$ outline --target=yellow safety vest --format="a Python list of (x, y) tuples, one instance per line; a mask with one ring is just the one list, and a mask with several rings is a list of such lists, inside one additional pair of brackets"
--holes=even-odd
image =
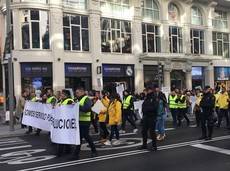
[(33, 97), (31, 100), (31, 102), (36, 102), (37, 101), (36, 97)]
[(171, 94), (169, 97), (169, 107), (170, 109), (174, 109), (178, 108), (178, 104), (176, 103), (177, 95), (174, 96), (174, 98)]
[[(80, 110), (79, 117), (79, 121), (88, 122), (92, 121), (91, 120), (91, 112), (81, 112)], [(81, 106), (84, 106), (84, 104), (86, 100), (86, 99), (89, 97), (85, 96), (79, 101), (79, 105)]]
[(220, 107), (218, 102), (219, 100), (220, 94), (218, 93), (214, 95), (215, 97), (215, 107)]
[(68, 104), (70, 100), (73, 104), (74, 102), (74, 100), (70, 98), (68, 98), (63, 101), (61, 101), (60, 100), (59, 105), (68, 105)]
[(49, 97), (46, 101), (47, 104), (50, 104), (55, 97), (54, 96), (50, 96), (52, 97)]
[[(178, 102), (178, 108), (183, 109), (185, 109), (187, 107), (186, 103), (186, 99), (184, 102), (185, 103)], [(183, 94), (180, 99), (182, 100), (185, 96)]]
[[(128, 108), (130, 105), (132, 97), (130, 94), (128, 97), (124, 99), (123, 105), (123, 109), (128, 109)], [(131, 110), (132, 110), (132, 109), (131, 108)]]

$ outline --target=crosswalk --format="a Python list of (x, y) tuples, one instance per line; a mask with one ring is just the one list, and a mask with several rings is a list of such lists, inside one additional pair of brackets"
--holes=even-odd
[(0, 139), (0, 151), (12, 150), (19, 149), (23, 149), (32, 147), (32, 145), (31, 145), (26, 141), (18, 137), (15, 137), (11, 138), (4, 138)]

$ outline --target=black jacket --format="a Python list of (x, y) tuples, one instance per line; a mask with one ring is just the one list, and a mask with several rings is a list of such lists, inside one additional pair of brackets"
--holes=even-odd
[(154, 93), (150, 93), (149, 95), (148, 93), (142, 105), (142, 110), (144, 118), (145, 117), (155, 117), (155, 118), (157, 117), (158, 107), (158, 103), (157, 98)]
[(200, 106), (202, 108), (203, 112), (207, 114), (211, 114), (212, 113), (214, 108), (215, 108), (215, 96), (213, 94), (209, 93), (205, 93), (204, 95), (203, 93), (203, 98), (201, 99)]

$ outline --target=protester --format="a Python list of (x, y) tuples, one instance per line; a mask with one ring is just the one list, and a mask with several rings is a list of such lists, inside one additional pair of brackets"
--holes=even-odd
[(55, 106), (57, 102), (57, 98), (54, 96), (53, 91), (52, 89), (47, 89), (46, 95), (47, 97), (46, 103), (49, 104), (53, 104), (51, 105)]
[[(116, 93), (115, 93), (111, 95), (110, 99), (110, 103), (108, 109), (109, 120), (109, 124), (111, 129), (110, 139), (104, 143), (106, 144), (104, 145), (119, 145), (121, 143), (119, 139), (120, 139), (119, 134), (118, 126), (121, 124), (122, 112), (121, 110), (122, 106), (119, 95)], [(116, 142), (115, 140), (112, 144), (112, 140), (114, 136), (115, 134), (116, 136)]]
[(202, 98), (202, 94), (198, 88), (196, 91), (196, 95), (195, 99), (196, 97), (195, 105), (193, 111), (194, 115), (195, 113), (196, 123), (196, 127), (199, 127), (200, 125), (201, 119), (201, 115), (200, 102)]
[(176, 102), (177, 96), (175, 91), (173, 90), (169, 96), (169, 101), (168, 99), (169, 103), (169, 107), (173, 120), (173, 127), (176, 128), (177, 126), (177, 119), (178, 115), (177, 117), (178, 113), (178, 106)]

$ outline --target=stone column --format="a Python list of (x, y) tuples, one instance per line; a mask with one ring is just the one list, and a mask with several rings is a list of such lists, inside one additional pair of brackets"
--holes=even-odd
[(62, 3), (62, 1), (60, 0), (50, 0), (50, 40), (51, 44), (50, 47), (52, 51), (53, 69), (53, 88), (55, 91), (58, 90), (65, 88), (65, 74), (63, 57), (64, 53), (63, 26), (63, 19), (62, 21), (63, 16), (63, 12), (61, 7)]
[(168, 87), (171, 88), (171, 75), (170, 74), (172, 69), (171, 65), (171, 61), (170, 60), (166, 60), (164, 64), (164, 87)]
[(214, 69), (213, 65), (209, 65), (211, 66), (205, 67), (205, 85), (208, 85), (212, 87), (213, 89), (214, 87)]
[(187, 70), (185, 74), (186, 76), (186, 87), (188, 90), (192, 90), (192, 74), (191, 70), (189, 71)]
[(90, 38), (90, 49), (93, 60), (92, 67), (92, 88), (99, 91), (103, 89), (102, 80), (102, 72), (101, 74), (97, 74), (97, 67), (102, 67), (101, 54), (101, 41), (100, 22), (100, 14), (101, 16), (100, 7), (100, 2), (97, 0), (90, 0), (89, 3), (89, 30), (91, 31)]

